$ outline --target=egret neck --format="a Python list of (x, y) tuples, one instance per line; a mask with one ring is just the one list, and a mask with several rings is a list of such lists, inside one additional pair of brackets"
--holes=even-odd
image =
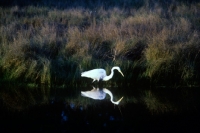
[(111, 69), (111, 74), (110, 75), (103, 78), (103, 81), (107, 81), (113, 77), (114, 73), (114, 68)]

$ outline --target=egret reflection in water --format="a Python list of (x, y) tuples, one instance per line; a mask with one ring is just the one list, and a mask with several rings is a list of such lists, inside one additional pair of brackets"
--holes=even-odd
[(90, 91), (81, 91), (81, 95), (85, 97), (87, 97), (97, 100), (101, 100), (105, 99), (107, 93), (110, 97), (110, 101), (114, 104), (118, 105), (123, 98), (123, 97), (119, 99), (119, 100), (115, 102), (114, 100), (113, 102), (113, 95), (111, 91), (105, 88), (101, 89), (92, 87), (94, 88)]

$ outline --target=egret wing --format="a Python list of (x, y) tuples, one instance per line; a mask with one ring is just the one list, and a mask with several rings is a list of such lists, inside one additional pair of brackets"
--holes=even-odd
[(82, 73), (81, 75), (82, 77), (86, 77), (91, 78), (97, 80), (101, 79), (106, 76), (106, 73), (104, 69), (92, 69), (94, 70), (90, 70)]

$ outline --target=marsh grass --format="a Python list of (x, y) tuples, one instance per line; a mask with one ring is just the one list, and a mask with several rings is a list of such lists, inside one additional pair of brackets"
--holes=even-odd
[[(63, 85), (74, 85), (76, 86), (88, 84), (88, 80), (79, 77), (81, 72), (95, 68), (105, 68), (108, 74), (113, 66), (120, 66), (125, 76), (123, 79), (119, 74), (114, 75), (114, 79), (106, 83), (106, 85), (115, 86), (121, 86), (133, 84), (149, 83), (157, 85), (172, 86), (176, 85), (185, 86), (199, 86), (200, 65), (199, 44), (199, 32), (200, 28), (199, 17), (200, 7), (198, 2), (180, 1), (163, 3), (159, 1), (153, 1), (145, 0), (141, 2), (133, 1), (111, 1), (109, 7), (105, 3), (97, 2), (88, 2), (88, 7), (83, 3), (62, 1), (53, 8), (51, 6), (57, 4), (52, 1), (43, 0), (43, 3), (38, 3), (34, 6), (27, 2), (23, 6), (10, 4), (8, 7), (0, 7), (0, 64), (1, 82), (5, 81), (10, 82), (17, 81), (29, 84)], [(90, 8), (97, 4), (96, 8)], [(67, 8), (63, 7), (68, 4)]]

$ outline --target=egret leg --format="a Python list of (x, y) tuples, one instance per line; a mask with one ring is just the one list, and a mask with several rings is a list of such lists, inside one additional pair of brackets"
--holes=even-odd
[(103, 82), (102, 78), (100, 78), (98, 84), (99, 88), (103, 88)]

